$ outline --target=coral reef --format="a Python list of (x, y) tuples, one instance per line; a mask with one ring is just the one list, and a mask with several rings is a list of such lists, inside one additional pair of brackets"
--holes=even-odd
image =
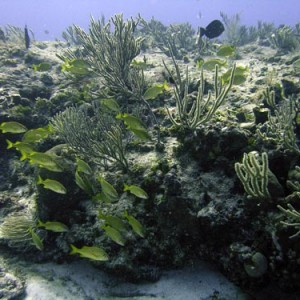
[[(0, 187), (0, 247), (11, 250), (13, 254), (36, 262), (43, 261), (67, 262), (81, 259), (75, 255), (70, 255), (72, 245), (77, 248), (96, 266), (133, 281), (144, 280), (156, 281), (164, 268), (191, 265), (200, 258), (215, 263), (229, 279), (254, 296), (266, 285), (275, 286), (286, 292), (299, 292), (299, 79), (294, 64), (300, 58), (289, 50), (300, 46), (295, 42), (292, 47), (283, 35), (292, 35), (298, 27), (291, 30), (279, 28), (274, 43), (260, 37), (269, 25), (265, 24), (247, 30), (249, 43), (235, 37), (243, 32), (236, 15), (233, 26), (232, 35), (227, 41), (234, 45), (226, 45), (224, 59), (215, 58), (220, 51), (220, 41), (209, 42), (199, 58), (199, 47), (190, 45), (199, 37), (187, 24), (167, 27), (154, 20), (147, 23), (141, 18), (124, 20), (122, 15), (116, 15), (108, 21), (92, 19), (88, 33), (75, 25), (64, 35), (66, 42), (32, 42), (27, 52), (17, 40), (5, 38), (0, 41), (0, 130), (1, 162)], [(153, 44), (143, 43), (146, 35), (152, 37)], [(62, 231), (53, 231), (51, 226), (58, 226)], [(104, 260), (99, 259), (99, 253), (106, 253)], [(164, 50), (158, 53), (153, 45)], [(16, 43), (13, 48), (8, 47), (8, 43)], [(160, 40), (157, 31), (162, 29)]]

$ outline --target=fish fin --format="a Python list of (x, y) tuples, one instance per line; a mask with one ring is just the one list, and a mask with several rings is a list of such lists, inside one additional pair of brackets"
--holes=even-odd
[(128, 210), (125, 210), (124, 215), (124, 217), (128, 219), (129, 215), (127, 211)]
[(37, 184), (43, 184), (43, 178), (42, 180), (41, 176), (38, 176)]
[(21, 153), (20, 161), (23, 161), (28, 158), (28, 154), (24, 151), (20, 151)]
[(122, 113), (119, 112), (115, 117), (117, 119), (123, 119), (123, 117)]
[(169, 90), (170, 89), (169, 84), (168, 86), (166, 79), (163, 84), (163, 89), (165, 90)]
[(72, 244), (70, 244), (71, 250), (72, 251), (68, 254), (73, 255), (77, 253), (77, 248)]
[(13, 144), (10, 140), (6, 139), (7, 145), (8, 143), (7, 149), (11, 149), (13, 146)]
[(38, 220), (37, 227), (43, 227), (44, 225), (44, 224), (39, 218)]
[(200, 37), (204, 36), (206, 32), (205, 28), (201, 27), (200, 28)]
[(125, 184), (124, 183), (124, 187), (123, 191), (128, 191), (129, 189), (129, 185)]

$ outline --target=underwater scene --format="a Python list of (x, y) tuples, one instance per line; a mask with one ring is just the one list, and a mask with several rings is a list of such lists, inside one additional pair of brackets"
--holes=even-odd
[(108, 1), (0, 1), (0, 287), (0, 299), (33, 300), (121, 300), (249, 300), (253, 299), (300, 300), (300, 7), (297, 1), (220, 1), (184, 0)]

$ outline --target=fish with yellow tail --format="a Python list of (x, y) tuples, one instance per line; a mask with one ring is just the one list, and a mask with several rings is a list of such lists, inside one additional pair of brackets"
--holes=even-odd
[(126, 242), (126, 240), (122, 234), (121, 233), (121, 232), (114, 228), (108, 225), (104, 225), (100, 227), (105, 230), (105, 235), (109, 237), (116, 243), (122, 246), (124, 246)]
[(139, 186), (133, 185), (129, 185), (131, 186), (124, 184), (124, 189), (122, 190), (127, 191), (139, 198), (146, 199), (150, 198), (149, 197), (147, 193), (141, 188)]
[(44, 248), (43, 241), (38, 234), (34, 231), (32, 227), (30, 227), (29, 229), (29, 233), (30, 232), (33, 244), (38, 250), (42, 251)]
[(102, 177), (100, 176), (99, 175), (98, 180), (100, 183), (102, 191), (102, 193), (104, 197), (107, 201), (111, 201), (114, 202), (118, 200), (119, 198), (118, 194), (114, 187)]
[(89, 175), (93, 173), (93, 172), (90, 166), (84, 161), (78, 158), (76, 158), (77, 169), (76, 169), (78, 173), (83, 173)]
[(131, 214), (130, 216), (126, 210), (124, 213), (125, 218), (128, 220), (128, 221), (133, 231), (141, 237), (143, 238), (145, 237), (144, 228), (140, 222), (134, 217)]
[(38, 175), (38, 179), (37, 184), (40, 185), (44, 185), (42, 186), (46, 189), (52, 190), (54, 192), (61, 194), (66, 194), (67, 191), (65, 187), (59, 182), (55, 180), (49, 179), (47, 179), (43, 180), (40, 175), (39, 177)]
[(40, 168), (44, 168), (54, 172), (62, 172), (63, 170), (55, 161), (52, 156), (46, 153), (39, 152), (35, 152), (27, 153), (26, 152), (21, 150), (21, 154), (22, 154), (21, 160), (28, 159), (30, 164), (34, 165), (38, 165)]
[(16, 150), (21, 151), (24, 153), (30, 154), (31, 153), (35, 151), (32, 145), (28, 143), (19, 141), (13, 142), (7, 139), (6, 141), (7, 143), (7, 149), (15, 148)]
[(86, 258), (97, 261), (106, 261), (110, 258), (109, 257), (105, 250), (99, 247), (95, 246), (83, 246), (82, 248), (78, 248), (72, 244), (70, 244), (71, 250), (72, 251), (68, 254), (72, 255), (79, 254), (81, 258)]
[(69, 230), (68, 227), (64, 224), (60, 222), (55, 221), (51, 221), (43, 222), (40, 220), (38, 220), (37, 228), (38, 227), (42, 227), (46, 229), (47, 230), (59, 233), (63, 232), (67, 232)]
[(3, 133), (14, 133), (12, 134), (22, 133), (26, 132), (28, 130), (23, 124), (16, 122), (12, 121), (10, 122), (2, 122), (0, 125), (0, 129), (2, 132)]
[(137, 117), (133, 115), (125, 113), (124, 114), (120, 113), (118, 113), (115, 118), (123, 121), (126, 126), (126, 130), (127, 129), (131, 131), (138, 137), (143, 140), (151, 140), (151, 137), (146, 127), (141, 120)]
[(120, 232), (122, 232), (126, 231), (126, 226), (124, 223), (119, 217), (111, 215), (106, 215), (99, 211), (98, 218), (103, 220), (105, 221), (105, 225), (108, 225)]
[(169, 90), (170, 88), (165, 80), (163, 84), (156, 84), (150, 87), (145, 91), (144, 96), (145, 100), (152, 100), (156, 98), (157, 98), (157, 96), (161, 94), (165, 91)]
[(48, 127), (44, 127), (32, 129), (28, 130), (24, 135), (22, 141), (28, 143), (34, 143), (39, 142), (44, 139), (48, 137), (48, 135), (52, 132), (52, 128), (51, 125), (46, 126)]

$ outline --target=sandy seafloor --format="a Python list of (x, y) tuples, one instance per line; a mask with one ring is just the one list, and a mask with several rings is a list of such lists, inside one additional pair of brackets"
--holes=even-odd
[(200, 261), (196, 266), (175, 270), (165, 271), (157, 282), (151, 283), (142, 283), (136, 284), (126, 282), (119, 278), (115, 277), (95, 268), (86, 261), (80, 261), (69, 264), (63, 264), (59, 265), (54, 263), (36, 264), (30, 264), (18, 261), (19, 272), (22, 272), (26, 281), (25, 286), (25, 292), (16, 299), (37, 300), (63, 300), (88, 299), (92, 300), (121, 299), (166, 299), (179, 300), (183, 299), (187, 300), (218, 299), (244, 299), (240, 290), (227, 280), (225, 277), (209, 264)]

